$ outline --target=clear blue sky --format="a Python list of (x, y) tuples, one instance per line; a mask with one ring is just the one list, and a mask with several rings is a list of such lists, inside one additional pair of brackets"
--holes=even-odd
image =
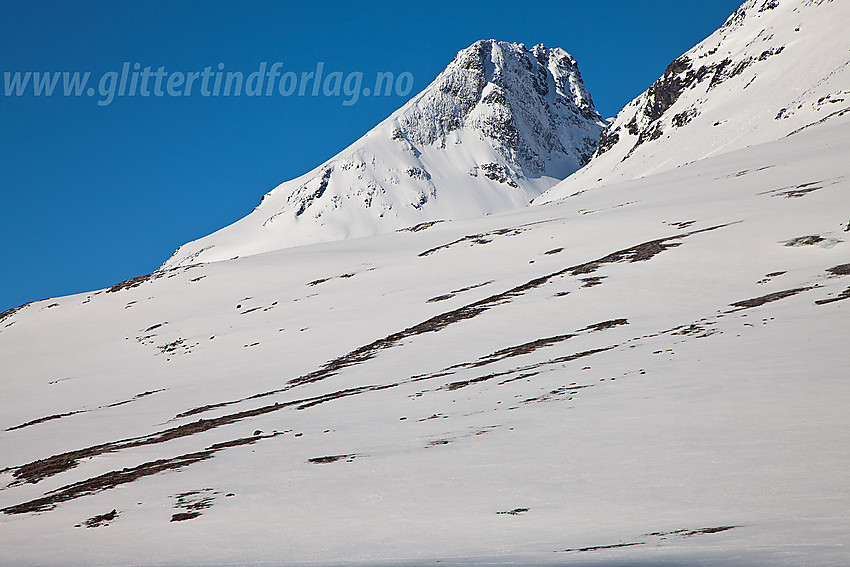
[(344, 97), (224, 97), (182, 96), (116, 97), (110, 105), (98, 106), (99, 96), (8, 96), (0, 92), (0, 311), (28, 301), (98, 289), (157, 268), (179, 245), (217, 230), (249, 213), (269, 189), (314, 167), (349, 145), (428, 84), (462, 48), (486, 38), (562, 47), (575, 56), (599, 111), (609, 117), (650, 85), (672, 60), (712, 32), (738, 7), (740, 0), (685, 1), (677, 0), (583, 0), (525, 3), (513, 1), (362, 2), (158, 1), (135, 2), (91, 1), (81, 3), (6, 0), (0, 4), (0, 72), (91, 72), (93, 87), (105, 72), (120, 72), (124, 62), (185, 73), (224, 64), (226, 71), (253, 72), (261, 62), (283, 62), (283, 71), (308, 72), (324, 61), (326, 71), (363, 72), (365, 87), (378, 71), (410, 72), (415, 80), (409, 96), (361, 97), (355, 104), (343, 105)]

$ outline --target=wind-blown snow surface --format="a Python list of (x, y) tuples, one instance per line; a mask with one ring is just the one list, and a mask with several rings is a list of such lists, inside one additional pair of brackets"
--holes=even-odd
[(603, 132), (598, 149), (587, 166), (537, 199), (536, 203), (548, 202), (594, 186), (668, 170), (702, 158), (777, 139), (813, 124), (836, 119), (850, 112), (850, 36), (847, 32), (847, 23), (850, 19), (850, 2), (839, 0), (747, 0), (717, 32), (671, 63), (661, 78), (622, 110)]
[(847, 565), (850, 558), (850, 425), (847, 339), (850, 290), (850, 117), (843, 116), (787, 137), (637, 180), (605, 186), (551, 205), (410, 231), (330, 243), (163, 271), (98, 292), (33, 303), (0, 317), (0, 358), (3, 370), (0, 446), (0, 563), (7, 565), (409, 565), (460, 564), (657, 565)]
[(351, 146), (304, 176), (286, 182), (269, 192), (251, 214), (230, 226), (179, 248), (164, 266), (169, 267), (226, 259), (294, 246), (376, 234), (429, 221), (468, 218), (521, 207), (585, 164), (595, 149), (603, 124), (582, 81), (576, 61), (560, 48), (548, 49), (539, 44), (529, 51), (523, 45), (490, 40), (477, 42), (461, 52), (430, 86)]

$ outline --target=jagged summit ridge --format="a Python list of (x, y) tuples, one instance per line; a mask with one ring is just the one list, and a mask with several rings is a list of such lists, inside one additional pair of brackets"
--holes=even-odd
[(584, 165), (593, 153), (604, 125), (583, 82), (576, 61), (565, 50), (538, 45), (529, 50), (524, 45), (483, 39), (458, 53), (445, 70), (424, 90), (347, 149), (309, 173), (282, 184), (265, 195), (259, 206), (248, 216), (227, 227), (178, 249), (163, 267), (229, 259), (294, 246), (388, 232), (427, 221), (473, 217), (521, 207)]

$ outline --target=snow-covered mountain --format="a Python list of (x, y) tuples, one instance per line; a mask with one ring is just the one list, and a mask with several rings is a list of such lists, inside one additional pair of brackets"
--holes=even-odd
[[(0, 565), (86, 565), (431, 566), (488, 565), (844, 567), (850, 563), (850, 414), (847, 410), (850, 324), (850, 115), (807, 109), (812, 123), (796, 132), (630, 179), (607, 183), (550, 204), (394, 232), (163, 269), (90, 293), (34, 302), (0, 314)], [(835, 27), (818, 9), (846, 22), (848, 2), (778, 1), (799, 27)], [(746, 3), (725, 29), (772, 12), (768, 5)], [(644, 144), (675, 157), (680, 139), (662, 137)], [(845, 36), (824, 34), (821, 40), (840, 53)]]
[(284, 183), (267, 193), (255, 211), (232, 225), (179, 248), (163, 267), (170, 267), (233, 258), (297, 245), (371, 235), (438, 220), (467, 218), (521, 207), (586, 163), (596, 146), (603, 124), (581, 79), (576, 61), (562, 49), (538, 45), (529, 50), (520, 44), (481, 40), (458, 53), (454, 60), (426, 89), (344, 151), (307, 174)]
[(850, 10), (845, 0), (747, 0), (716, 32), (670, 64), (662, 76), (647, 90), (626, 106), (606, 128), (590, 164), (534, 202), (542, 203), (565, 197), (581, 190), (623, 179), (630, 179), (674, 168), (703, 158), (790, 135), (813, 124), (835, 119), (850, 111), (850, 36), (847, 32)]

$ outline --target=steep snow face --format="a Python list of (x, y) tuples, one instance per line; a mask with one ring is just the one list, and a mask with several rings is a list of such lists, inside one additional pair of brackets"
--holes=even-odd
[(845, 28), (850, 16), (850, 3), (830, 0), (747, 0), (714, 34), (670, 64), (662, 76), (646, 91), (626, 106), (606, 128), (595, 153), (586, 167), (535, 201), (541, 203), (565, 197), (581, 190), (619, 179), (630, 179), (676, 167), (709, 156), (787, 136), (813, 124), (834, 119), (850, 111), (850, 36)]
[(183, 246), (164, 264), (166, 268), (260, 253), (281, 248), (387, 232), (429, 221), (472, 217), (520, 207), (586, 163), (595, 148), (603, 124), (584, 85), (575, 60), (562, 49), (537, 46), (530, 50), (519, 44), (483, 40), (458, 53), (453, 62), (425, 90), (343, 152), (302, 177), (283, 183), (268, 194), (250, 215), (216, 233)]

